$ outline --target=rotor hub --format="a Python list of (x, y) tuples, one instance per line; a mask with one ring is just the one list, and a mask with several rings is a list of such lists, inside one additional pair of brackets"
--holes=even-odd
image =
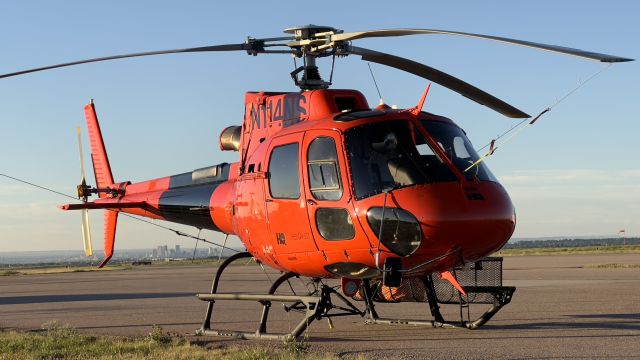
[(329, 26), (323, 26), (311, 24), (303, 26), (288, 28), (283, 31), (289, 34), (293, 34), (296, 40), (309, 40), (314, 38), (318, 35), (335, 34), (339, 33), (343, 33), (343, 31)]
[[(286, 33), (293, 34), (295, 39), (287, 44), (290, 48), (299, 50), (296, 56), (303, 58), (304, 65), (294, 70), (291, 74), (295, 84), (303, 90), (320, 89), (326, 89), (331, 85), (331, 81), (324, 81), (321, 77), (315, 59), (319, 57), (334, 55), (333, 48), (331, 45), (331, 36), (342, 32), (343, 31), (332, 27), (310, 24), (304, 26), (288, 28), (283, 31)], [(301, 79), (297, 78), (299, 73), (303, 73)]]

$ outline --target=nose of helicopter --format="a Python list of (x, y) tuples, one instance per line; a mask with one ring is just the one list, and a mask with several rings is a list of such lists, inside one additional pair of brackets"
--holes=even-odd
[[(473, 184), (445, 183), (423, 185), (394, 190), (388, 194), (386, 203), (388, 208), (403, 209), (395, 212), (399, 225), (403, 216), (413, 223), (415, 232), (421, 232), (415, 236), (420, 241), (414, 241), (412, 236), (410, 241), (404, 240), (405, 248), (395, 251), (394, 246), (388, 241), (389, 236), (383, 235), (383, 244), (391, 250), (405, 257), (407, 265), (416, 264), (455, 251), (456, 257), (468, 262), (483, 258), (500, 249), (510, 238), (515, 228), (515, 212), (509, 196), (500, 184), (491, 182), (482, 182)], [(379, 217), (380, 207), (371, 207), (368, 211), (369, 224), (372, 217)], [(402, 235), (411, 234), (410, 226), (405, 226), (409, 231)], [(400, 236), (396, 236), (401, 244)], [(409, 250), (410, 244), (415, 244)]]

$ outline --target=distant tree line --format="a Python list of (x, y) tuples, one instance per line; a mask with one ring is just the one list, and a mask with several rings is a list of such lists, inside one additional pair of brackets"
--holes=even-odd
[(633, 245), (640, 245), (640, 237), (626, 238), (615, 237), (617, 238), (600, 238), (578, 239), (568, 239), (570, 238), (551, 240), (521, 240), (507, 243), (504, 247), (504, 249), (533, 248), (549, 248), (572, 247), (604, 246), (612, 246)]

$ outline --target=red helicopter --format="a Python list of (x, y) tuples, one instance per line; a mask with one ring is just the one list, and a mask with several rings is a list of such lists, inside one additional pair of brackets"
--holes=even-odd
[[(352, 41), (365, 38), (413, 35), (455, 35), (513, 44), (610, 63), (632, 61), (627, 58), (500, 37), (450, 31), (422, 29), (401, 29), (346, 32), (327, 26), (308, 25), (284, 30), (288, 36), (262, 39), (250, 38), (244, 43), (128, 54), (78, 61), (1, 75), (0, 78), (86, 63), (152, 55), (199, 52), (246, 51), (249, 55), (288, 54), (303, 61), (290, 75), (301, 92), (248, 92), (245, 96), (245, 115), (242, 124), (226, 128), (219, 136), (220, 150), (239, 152), (239, 162), (219, 164), (176, 175), (137, 183), (114, 181), (93, 102), (85, 107), (96, 186), (88, 186), (83, 176), (77, 191), (82, 203), (62, 205), (63, 210), (82, 210), (85, 251), (91, 254), (87, 215), (88, 209), (104, 209), (104, 266), (113, 255), (117, 220), (120, 212), (237, 235), (247, 250), (229, 257), (217, 270), (210, 293), (197, 295), (209, 304), (200, 334), (249, 338), (285, 339), (298, 337), (313, 320), (345, 315), (361, 315), (371, 323), (406, 324), (477, 329), (512, 299), (515, 287), (502, 286), (501, 258), (489, 257), (507, 242), (515, 229), (516, 215), (509, 196), (478, 155), (463, 130), (449, 118), (421, 111), (429, 88), (414, 109), (393, 109), (383, 104), (372, 108), (358, 90), (330, 90), (331, 80), (323, 81), (315, 60), (322, 57), (360, 56), (362, 60), (396, 68), (435, 82), (511, 118), (530, 118), (528, 114), (469, 84), (436, 69), (398, 56), (351, 45)], [(248, 257), (284, 273), (265, 294), (217, 293), (222, 272), (232, 261)], [(256, 332), (216, 330), (210, 327), (215, 300), (257, 300), (265, 307)], [(384, 319), (379, 317), (373, 303), (413, 301), (427, 302), (434, 320), (426, 321)], [(290, 334), (272, 334), (265, 331), (272, 301), (291, 303), (286, 309), (303, 311), (305, 317)], [(445, 321), (438, 304), (457, 304), (484, 303), (492, 306), (476, 320)], [(296, 275), (311, 278), (316, 288), (305, 295), (276, 295), (278, 287)], [(342, 294), (323, 280), (332, 278), (341, 279)], [(364, 300), (365, 310), (360, 310), (352, 300)], [(95, 201), (87, 201), (91, 195), (99, 196)]]

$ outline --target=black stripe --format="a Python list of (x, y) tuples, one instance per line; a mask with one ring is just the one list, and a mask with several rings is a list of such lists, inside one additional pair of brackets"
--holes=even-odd
[(229, 164), (220, 164), (218, 174), (214, 177), (203, 179), (193, 180), (193, 172), (186, 173), (175, 175), (170, 177), (169, 189), (162, 194), (159, 201), (159, 207), (160, 215), (169, 221), (178, 223), (216, 231), (220, 231), (213, 221), (211, 217), (209, 206), (212, 195), (215, 190), (220, 184), (228, 179), (229, 171)]

